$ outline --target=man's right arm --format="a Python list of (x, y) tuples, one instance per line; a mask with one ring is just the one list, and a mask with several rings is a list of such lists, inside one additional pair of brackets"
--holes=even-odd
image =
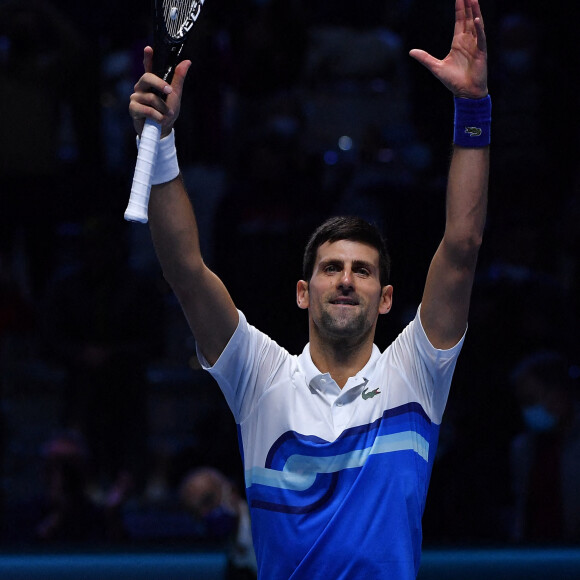
[(180, 176), (170, 182), (152, 187), (149, 205), (149, 224), (154, 246), (165, 277), (179, 301), (200, 350), (211, 365), (215, 363), (236, 329), (238, 322), (238, 312), (224, 284), (204, 263), (200, 250), (198, 231), (193, 209)]
[[(155, 249), (165, 277), (180, 303), (200, 350), (211, 365), (215, 363), (235, 331), (240, 316), (224, 284), (205, 264), (201, 255), (197, 225), (193, 209), (180, 175), (179, 176), (169, 181), (152, 187), (148, 211), (148, 220)], [(129, 108), (136, 129), (139, 134), (147, 117), (161, 123), (163, 137), (170, 133), (179, 114), (183, 84), (190, 62), (184, 61), (176, 67), (171, 87), (161, 79), (151, 74), (153, 50), (147, 46), (144, 52), (144, 65), (145, 73), (136, 84)], [(159, 97), (162, 92), (166, 95), (166, 101)]]

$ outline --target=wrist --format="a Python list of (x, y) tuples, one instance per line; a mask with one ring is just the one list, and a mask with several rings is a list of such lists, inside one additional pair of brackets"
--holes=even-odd
[(454, 120), (454, 144), (462, 147), (473, 148), (487, 147), (490, 143), (491, 115), (491, 96), (488, 94), (480, 99), (469, 99), (456, 96), (454, 98), (455, 111)]
[(488, 88), (484, 87), (480, 91), (470, 92), (464, 92), (460, 91), (456, 93), (453, 93), (454, 98), (458, 98), (472, 100), (479, 100), (487, 97), (489, 94)]
[(180, 170), (179, 168), (175, 144), (175, 133), (173, 129), (168, 135), (160, 140), (152, 178), (152, 185), (156, 185), (169, 182), (176, 178), (179, 174)]
[[(180, 173), (175, 144), (175, 133), (173, 128), (170, 133), (160, 139), (152, 173), (151, 185), (157, 185), (169, 182), (176, 178)], [(139, 137), (137, 141), (139, 145)]]

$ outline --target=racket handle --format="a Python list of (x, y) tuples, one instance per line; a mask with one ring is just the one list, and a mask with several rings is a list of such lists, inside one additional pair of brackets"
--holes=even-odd
[(146, 223), (148, 220), (148, 206), (153, 172), (157, 155), (158, 147), (161, 135), (161, 125), (147, 118), (140, 139), (138, 153), (132, 185), (129, 202), (124, 215), (125, 220)]

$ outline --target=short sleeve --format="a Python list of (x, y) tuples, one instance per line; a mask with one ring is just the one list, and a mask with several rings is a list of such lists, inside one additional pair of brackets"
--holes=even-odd
[(268, 387), (275, 373), (289, 356), (288, 352), (265, 334), (249, 324), (244, 314), (239, 310), (239, 323), (230, 340), (214, 365), (210, 365), (197, 347), (197, 355), (202, 367), (212, 375), (220, 387), (235, 418), (236, 422), (240, 423), (251, 411), (253, 405)]
[(413, 333), (419, 354), (431, 379), (428, 383), (432, 386), (429, 395), (431, 402), (431, 412), (435, 421), (440, 422), (445, 408), (457, 360), (465, 339), (465, 333), (457, 343), (449, 349), (438, 349), (431, 344), (422, 325), (420, 314), (421, 307), (419, 306), (416, 317), (413, 323)]

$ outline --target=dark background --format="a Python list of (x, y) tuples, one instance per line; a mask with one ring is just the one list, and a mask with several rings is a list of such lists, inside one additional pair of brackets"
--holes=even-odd
[[(148, 1), (37, 1), (0, 3), (0, 69), (4, 138), (0, 140), (0, 506), (3, 546), (37, 545), (50, 443), (58, 434), (72, 432), (83, 438), (83, 469), (94, 505), (119, 507), (123, 532), (98, 538), (112, 544), (201, 539), (181, 513), (175, 494), (184, 475), (195, 466), (212, 464), (243, 485), (235, 425), (215, 384), (195, 366), (193, 340), (154, 259), (146, 226), (123, 222), (136, 154), (135, 135), (127, 111), (129, 96), (142, 71), (142, 49), (150, 40)], [(180, 165), (197, 212), (206, 262), (220, 275), (249, 321), (296, 354), (307, 340), (306, 315), (297, 309), (294, 296), (307, 234), (327, 215), (353, 212), (380, 224), (389, 242), (393, 259), (394, 308), (378, 329), (377, 344), (384, 349), (416, 311), (429, 261), (442, 234), (446, 175), (452, 136), (453, 99), (408, 53), (411, 48), (423, 48), (441, 59), (447, 54), (453, 31), (453, 2), (417, 0), (340, 2), (288, 0), (208, 0), (184, 56), (193, 59), (176, 133)], [(546, 349), (562, 356), (576, 385), (580, 371), (578, 320), (579, 261), (578, 88), (579, 51), (573, 30), (579, 14), (576, 5), (556, 8), (545, 2), (482, 0), (489, 47), (489, 86), (493, 101), (492, 160), (489, 215), (474, 292), (469, 331), (457, 369), (443, 425), (424, 523), (426, 544), (578, 543), (580, 532), (522, 537), (515, 533), (517, 498), (510, 469), (510, 447), (524, 427), (510, 376), (522, 359)], [(92, 542), (96, 537), (72, 536), (61, 541)]]

